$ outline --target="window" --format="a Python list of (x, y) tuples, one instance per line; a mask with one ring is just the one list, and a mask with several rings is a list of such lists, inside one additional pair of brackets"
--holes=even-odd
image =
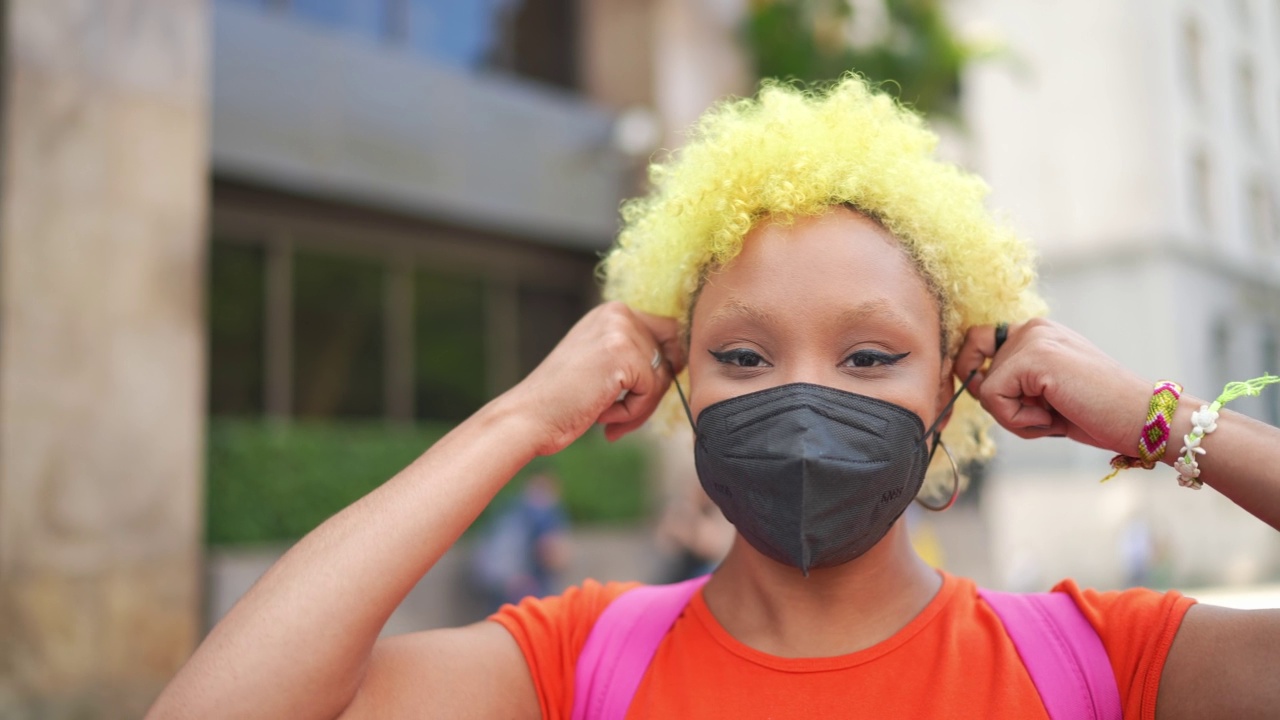
[(1261, 179), (1255, 179), (1249, 186), (1247, 195), (1248, 201), (1248, 210), (1249, 228), (1255, 248), (1260, 252), (1265, 254), (1274, 252), (1280, 248), (1280, 243), (1277, 239), (1276, 219), (1273, 215), (1273, 207), (1271, 198), (1266, 185)]
[(1212, 178), (1210, 162), (1207, 154), (1202, 147), (1195, 152), (1192, 163), (1192, 189), (1193, 195), (1191, 202), (1201, 229), (1212, 231)]
[(1231, 347), (1232, 336), (1229, 318), (1220, 317), (1213, 324), (1211, 335), (1211, 372), (1214, 379), (1214, 385), (1220, 387), (1234, 378), (1231, 360), (1233, 356)]
[[(1263, 371), (1272, 374), (1280, 374), (1280, 334), (1275, 325), (1264, 327), (1262, 353)], [(1265, 392), (1265, 410), (1264, 419), (1269, 423), (1276, 426), (1280, 426), (1280, 392), (1276, 392), (1279, 388), (1272, 387)]]
[(379, 40), (385, 39), (391, 36), (392, 24), (392, 4), (387, 0), (289, 0), (289, 10), (299, 17), (329, 27), (344, 30), (351, 33)]
[(460, 421), (478, 409), (487, 399), (486, 328), (485, 285), (481, 279), (423, 271), (416, 274), (414, 282), (414, 319), (415, 333), (414, 356), (415, 414), (418, 419)]
[(301, 417), (381, 416), (383, 412), (384, 340), (384, 271), (381, 263), (350, 257), (298, 251), (293, 260), (294, 297), (293, 301), (294, 397), (295, 414)]
[(1204, 46), (1202, 34), (1198, 22), (1193, 18), (1187, 18), (1184, 23), (1183, 30), (1183, 50), (1185, 66), (1186, 81), (1190, 89), (1191, 98), (1201, 102), (1204, 98), (1205, 87), (1203, 66), (1204, 62)]
[(543, 360), (586, 310), (581, 295), (525, 287), (520, 289), (520, 322), (519, 343), (522, 375), (530, 372)]
[(411, 50), (451, 66), (467, 69), (497, 69), (571, 89), (577, 85), (577, 0), (215, 0), (229, 4), (250, 5), (290, 15), (298, 19)]
[(414, 49), (455, 66), (467, 68), (481, 67), (498, 61), (503, 40), (510, 36), (512, 22), (520, 3), (516, 0), (470, 0), (464, 3), (453, 0), (401, 0), (404, 4), (403, 38)]
[(1255, 73), (1252, 62), (1246, 58), (1242, 58), (1239, 63), (1237, 69), (1237, 88), (1239, 112), (1245, 128), (1252, 133), (1256, 134), (1259, 129), (1259, 121), (1257, 109), (1257, 93)]
[(260, 246), (238, 244), (214, 239), (210, 247), (208, 297), (209, 342), (209, 412), (214, 415), (230, 415), (253, 416), (261, 413), (264, 405), (264, 344), (265, 254)]

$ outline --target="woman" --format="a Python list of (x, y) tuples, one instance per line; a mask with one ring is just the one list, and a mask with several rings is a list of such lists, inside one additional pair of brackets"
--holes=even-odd
[[(679, 158), (655, 168), (653, 193), (626, 208), (624, 232), (604, 265), (608, 302), (587, 314), (529, 377), (479, 411), (391, 480), (308, 535), (283, 557), (213, 631), (156, 703), (152, 717), (377, 718), (412, 717), (570, 717), (576, 659), (601, 611), (631, 586), (588, 583), (557, 598), (525, 601), (473, 626), (377, 640), (390, 613), (512, 476), (535, 457), (558, 452), (598, 422), (613, 439), (635, 430), (654, 413), (677, 371), (687, 365), (688, 420), (697, 426), (699, 479), (740, 531), (729, 555), (667, 633), (633, 699), (630, 717), (1046, 717), (1045, 709), (1004, 630), (971, 582), (933, 571), (912, 552), (900, 513), (919, 485), (939, 428), (951, 453), (966, 459), (987, 453), (982, 410), (1020, 437), (1064, 436), (1126, 456), (1134, 455), (1153, 387), (1065, 328), (1039, 318), (1027, 247), (983, 210), (981, 182), (931, 158), (934, 140), (919, 120), (853, 77), (819, 94), (766, 86), (759, 98), (726, 104), (708, 114)], [(1065, 582), (1058, 588), (1080, 608), (1104, 644), (1127, 717), (1264, 717), (1280, 706), (1280, 614), (1197, 606), (1175, 593), (1092, 593)], [(1274, 527), (1280, 527), (1280, 475), (1269, 458), (1280, 440), (1276, 429), (1224, 411), (1197, 459), (1201, 479)], [(1190, 431), (1199, 401), (1187, 396), (1165, 417), (1177, 437)], [(1172, 464), (1181, 444), (1174, 438), (1160, 459)], [(962, 384), (969, 397), (947, 411)]]

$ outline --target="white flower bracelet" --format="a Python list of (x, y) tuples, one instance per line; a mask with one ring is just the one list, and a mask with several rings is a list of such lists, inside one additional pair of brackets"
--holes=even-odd
[(1181, 486), (1198, 490), (1203, 486), (1198, 463), (1198, 456), (1205, 455), (1207, 450), (1200, 446), (1205, 436), (1215, 431), (1221, 408), (1228, 402), (1244, 395), (1257, 396), (1265, 386), (1280, 382), (1280, 377), (1264, 374), (1264, 376), (1243, 382), (1228, 383), (1219, 397), (1209, 405), (1203, 405), (1191, 415), (1192, 429), (1184, 438), (1184, 445), (1181, 449), (1181, 457), (1175, 460), (1174, 466), (1179, 475), (1178, 481)]

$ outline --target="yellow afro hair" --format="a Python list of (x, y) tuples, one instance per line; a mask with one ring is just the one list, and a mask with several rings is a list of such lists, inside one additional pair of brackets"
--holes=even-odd
[[(853, 74), (829, 86), (807, 89), (766, 81), (755, 98), (729, 100), (709, 110), (693, 128), (689, 142), (669, 159), (650, 165), (651, 193), (622, 206), (623, 226), (615, 245), (601, 264), (605, 297), (649, 313), (688, 320), (694, 299), (708, 271), (731, 261), (741, 249), (744, 236), (762, 217), (791, 218), (822, 214), (834, 205), (848, 205), (877, 220), (899, 240), (940, 300), (946, 351), (953, 357), (967, 329), (976, 325), (1023, 321), (1044, 311), (1044, 304), (1032, 288), (1035, 276), (1033, 254), (1026, 242), (992, 216), (983, 203), (989, 189), (982, 180), (934, 157), (937, 138), (919, 117)], [(958, 405), (944, 438), (958, 460), (988, 457), (992, 449), (985, 432), (991, 420), (967, 394)]]

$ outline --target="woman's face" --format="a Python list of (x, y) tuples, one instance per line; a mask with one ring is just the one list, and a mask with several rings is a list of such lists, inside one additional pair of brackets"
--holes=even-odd
[(725, 267), (709, 276), (697, 301), (690, 328), (690, 406), (695, 419), (707, 406), (736, 396), (789, 383), (806, 382), (879, 398), (912, 410), (928, 427), (948, 400), (953, 387), (940, 351), (940, 311), (936, 300), (897, 240), (878, 224), (847, 208), (837, 207), (822, 216), (799, 219), (787, 226), (763, 222), (746, 235), (742, 252)]

